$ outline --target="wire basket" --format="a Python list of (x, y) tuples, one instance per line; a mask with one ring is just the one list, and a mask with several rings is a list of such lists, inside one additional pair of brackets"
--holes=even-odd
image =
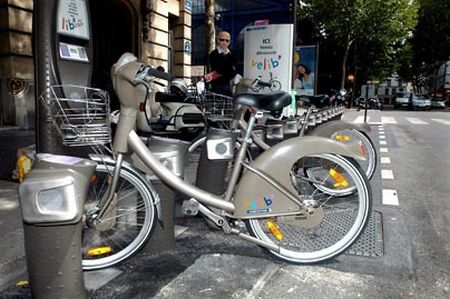
[(67, 146), (84, 146), (103, 145), (111, 142), (111, 130), (109, 117), (110, 113), (109, 100), (109, 95), (105, 90), (73, 85), (55, 85), (41, 95), (40, 100), (42, 105), (47, 112), (47, 117), (56, 127), (63, 140), (63, 144)]
[(211, 92), (205, 92), (203, 100), (203, 106), (205, 115), (207, 119), (211, 122), (222, 124), (228, 127), (233, 119), (234, 107), (233, 98), (229, 96), (224, 95)]

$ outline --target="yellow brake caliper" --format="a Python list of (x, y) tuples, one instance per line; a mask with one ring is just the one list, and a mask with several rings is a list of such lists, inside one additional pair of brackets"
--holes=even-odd
[(329, 172), (331, 177), (333, 178), (335, 182), (333, 185), (333, 187), (337, 189), (337, 188), (341, 187), (345, 188), (349, 186), (349, 184), (348, 182), (343, 175), (333, 168), (330, 168)]

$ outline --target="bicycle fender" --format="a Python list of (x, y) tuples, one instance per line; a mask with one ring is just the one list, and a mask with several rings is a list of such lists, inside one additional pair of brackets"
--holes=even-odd
[(335, 120), (333, 121), (329, 121), (313, 129), (311, 133), (307, 134), (310, 136), (318, 136), (330, 138), (335, 132), (346, 129), (352, 129), (363, 132), (366, 134), (368, 134), (370, 130), (370, 126), (367, 124), (363, 124), (361, 125), (355, 124), (340, 120)]
[(355, 154), (344, 144), (327, 138), (314, 136), (306, 136), (288, 139), (276, 145), (265, 151), (255, 159), (251, 166), (255, 170), (262, 173), (271, 180), (275, 181), (279, 186), (283, 186), (284, 192), (278, 189), (266, 179), (261, 176), (250, 169), (247, 169), (240, 181), (234, 196), (234, 202), (235, 206), (234, 217), (242, 219), (268, 217), (278, 215), (291, 214), (300, 211), (300, 206), (286, 195), (286, 191), (293, 197), (298, 198), (298, 193), (293, 186), (290, 175), (292, 165), (301, 158), (307, 156), (315, 154), (336, 154), (355, 158)]
[[(122, 167), (137, 177), (142, 180), (142, 181), (155, 199), (154, 205), (156, 206), (158, 221), (163, 223), (161, 202), (159, 196), (154, 187), (151, 183), (142, 172), (138, 171), (132, 164), (126, 161), (122, 161)], [(109, 156), (93, 154), (89, 154), (89, 158), (99, 164), (104, 163), (115, 165), (115, 160)]]

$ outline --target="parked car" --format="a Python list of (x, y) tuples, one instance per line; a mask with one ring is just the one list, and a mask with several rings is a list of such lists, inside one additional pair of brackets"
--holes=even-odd
[(431, 108), (431, 101), (428, 95), (421, 95), (415, 96), (413, 95), (411, 103), (411, 106), (413, 110), (423, 109), (426, 110), (430, 110)]
[(401, 108), (408, 108), (412, 107), (412, 105), (411, 101), (413, 96), (415, 96), (412, 93), (408, 92), (404, 93), (397, 93), (394, 100), (394, 104), (393, 105), (394, 109)]
[(431, 100), (431, 107), (433, 108), (437, 108), (442, 109), (446, 107), (447, 100), (440, 96), (433, 96)]

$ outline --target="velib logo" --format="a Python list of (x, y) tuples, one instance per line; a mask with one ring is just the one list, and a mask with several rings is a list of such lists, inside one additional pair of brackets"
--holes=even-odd
[(279, 60), (278, 60), (274, 58), (263, 58), (262, 60), (252, 59), (251, 63), (251, 67), (255, 67), (259, 70), (268, 70), (277, 68), (280, 64)]
[(263, 197), (263, 199), (259, 198), (255, 199), (257, 200), (248, 201), (250, 200), (245, 200), (244, 203), (245, 208), (257, 210), (262, 209), (265, 211), (266, 210), (271, 206), (273, 202), (271, 198), (267, 197)]
[(277, 50), (272, 46), (270, 38), (263, 38), (259, 47), (259, 48), (256, 52), (256, 57), (251, 59), (251, 67), (260, 70), (271, 70), (276, 68), (280, 66), (281, 55), (277, 55)]
[(74, 30), (83, 26), (84, 24), (82, 20), (80, 19), (77, 20), (74, 18), (67, 19), (63, 17), (62, 20), (62, 29), (66, 31), (69, 31)]

